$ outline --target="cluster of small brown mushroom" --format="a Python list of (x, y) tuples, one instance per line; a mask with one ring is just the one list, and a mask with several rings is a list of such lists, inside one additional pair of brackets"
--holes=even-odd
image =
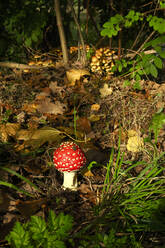
[[(112, 69), (112, 67), (114, 66), (113, 57), (114, 53), (115, 55), (115, 51), (110, 49), (111, 48), (104, 47), (106, 48), (100, 48), (96, 50), (94, 55), (93, 55), (91, 59), (90, 68), (91, 72), (98, 74), (102, 76), (105, 75), (109, 75), (113, 74)], [(79, 48), (75, 46), (71, 46), (69, 51), (71, 55), (72, 54), (77, 53), (78, 49)], [(89, 45), (85, 45), (86, 52), (89, 52), (90, 49)], [(79, 49), (82, 50), (82, 46), (80, 44)]]
[[(82, 50), (82, 45), (80, 45), (79, 48), (75, 46), (70, 47), (69, 51), (70, 53), (71, 54), (72, 54), (78, 51), (78, 49)], [(89, 45), (85, 45), (86, 52), (88, 52), (90, 49)]]
[(93, 55), (91, 60), (90, 67), (90, 68), (93, 73), (96, 73), (100, 75), (109, 75), (113, 74), (112, 69), (112, 68), (114, 65), (113, 60), (113, 56), (115, 52), (116, 51), (111, 50), (108, 48), (99, 48), (101, 49), (97, 49), (94, 56)]

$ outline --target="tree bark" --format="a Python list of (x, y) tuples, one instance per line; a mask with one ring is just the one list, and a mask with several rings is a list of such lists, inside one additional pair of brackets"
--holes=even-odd
[(54, 0), (54, 7), (56, 15), (56, 18), (58, 30), (60, 38), (61, 47), (63, 55), (63, 61), (65, 65), (67, 65), (69, 61), (68, 56), (68, 52), (66, 42), (65, 34), (62, 22), (60, 7), (60, 0)]

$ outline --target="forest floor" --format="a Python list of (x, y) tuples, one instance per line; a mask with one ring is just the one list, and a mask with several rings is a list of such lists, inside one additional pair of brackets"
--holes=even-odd
[[(154, 149), (151, 144), (156, 144), (157, 154), (162, 154), (165, 150), (165, 126), (159, 124), (159, 120), (153, 122), (153, 117), (157, 113), (165, 113), (165, 83), (159, 84), (149, 80), (140, 81), (140, 88), (136, 87), (133, 81), (128, 85), (124, 85), (124, 80), (113, 75), (101, 76), (83, 69), (78, 66), (71, 70), (59, 65), (45, 64), (51, 62), (48, 56), (43, 59), (33, 59), (34, 63), (40, 61), (38, 70), (24, 70), (3, 68), (0, 73), (0, 159), (1, 167), (10, 168), (12, 172), (1, 169), (0, 208), (0, 247), (7, 247), (5, 237), (11, 230), (16, 221), (25, 222), (33, 215), (46, 217), (50, 209), (54, 210), (57, 215), (61, 212), (72, 215), (74, 219), (74, 234), (90, 223), (95, 218), (94, 209), (101, 205), (107, 171), (107, 164), (113, 151), (114, 151), (110, 177), (113, 177), (119, 150), (123, 161), (129, 161), (129, 163), (123, 162), (120, 169), (124, 172), (130, 164), (137, 164), (131, 171), (131, 177), (136, 178), (145, 168), (144, 164), (137, 161), (145, 161), (148, 165), (153, 158)], [(61, 189), (63, 177), (53, 166), (53, 152), (61, 142), (71, 140), (80, 145), (87, 157), (87, 165), (86, 170), (81, 171), (78, 175), (79, 186), (77, 192)], [(148, 242), (144, 238), (142, 247), (163, 247), (164, 238), (156, 232), (148, 235)], [(131, 180), (123, 180), (121, 194), (127, 191)], [(106, 193), (113, 195), (115, 190), (111, 185)], [(159, 165), (165, 168), (165, 158), (161, 158)], [(37, 188), (22, 179), (23, 177), (29, 179)], [(144, 142), (150, 137), (151, 143)], [(21, 175), (20, 179), (13, 171)], [(160, 176), (165, 177), (164, 170)], [(15, 190), (11, 185), (17, 186)], [(19, 191), (20, 189), (27, 192)]]

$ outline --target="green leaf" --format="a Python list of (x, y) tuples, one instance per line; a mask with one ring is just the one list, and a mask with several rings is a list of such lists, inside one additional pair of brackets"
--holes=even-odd
[(14, 226), (12, 231), (10, 233), (6, 238), (6, 240), (10, 243), (8, 244), (12, 244), (12, 247), (21, 248), (30, 248), (34, 246), (31, 246), (30, 241), (30, 236), (28, 231), (24, 229), (23, 225), (20, 224), (22, 223), (16, 222)]
[(38, 37), (36, 32), (33, 32), (31, 36), (32, 40), (32, 41), (37, 42), (38, 41)]
[(154, 61), (155, 66), (160, 69), (162, 69), (163, 63), (162, 65), (162, 61), (159, 57), (155, 56)]
[(136, 81), (140, 81), (141, 79), (141, 77), (137, 72), (135, 77)]
[(165, 9), (165, 2), (164, 4), (161, 0), (160, 4), (160, 8)]
[(157, 141), (158, 134), (160, 130), (165, 124), (165, 114), (163, 113), (156, 113), (152, 118), (151, 123), (149, 127), (150, 132), (152, 130), (153, 130), (155, 137), (156, 143)]
[(101, 32), (101, 36), (108, 36), (110, 39), (113, 35), (112, 30), (107, 29), (103, 29)]
[(159, 51), (159, 55), (163, 58), (165, 58), (165, 51), (161, 51), (160, 53)]
[(125, 80), (123, 84), (124, 87), (131, 86), (131, 82), (129, 80)]
[(71, 230), (73, 223), (73, 218), (69, 215), (65, 215), (62, 213), (60, 213), (57, 217), (52, 210), (51, 212), (50, 210), (48, 220), (48, 225), (51, 229), (52, 232), (53, 230), (56, 234), (58, 240), (63, 239), (67, 236), (69, 231)]
[(25, 45), (28, 47), (31, 47), (32, 43), (32, 39), (31, 38), (27, 38), (25, 41)]
[(44, 220), (40, 217), (36, 216), (32, 216), (31, 219), (29, 226), (29, 229), (32, 234), (32, 238), (35, 240), (39, 239), (43, 239), (41, 238), (44, 237), (44, 233), (46, 230), (47, 226)]
[[(133, 88), (136, 89), (141, 90), (140, 82), (139, 81), (141, 78), (139, 80), (135, 79), (138, 80), (133, 84)], [(139, 77), (138, 76), (138, 78), (139, 78)]]
[(150, 64), (150, 74), (155, 78), (157, 78), (158, 74), (157, 68), (152, 64)]

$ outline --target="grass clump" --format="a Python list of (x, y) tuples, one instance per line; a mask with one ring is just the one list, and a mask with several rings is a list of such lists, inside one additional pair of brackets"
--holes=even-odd
[[(85, 220), (80, 224), (80, 228), (76, 229), (73, 224), (73, 219), (71, 215), (66, 215), (62, 212), (57, 217), (51, 209), (47, 221), (44, 220), (40, 217), (32, 216), (30, 221), (24, 224), (16, 223), (13, 229), (6, 238), (12, 248), (34, 248), (45, 248), (52, 247), (63, 248), (67, 247), (74, 248), (126, 248), (141, 248), (150, 247), (159, 248), (163, 247), (161, 240), (165, 233), (165, 179), (164, 172), (165, 152), (159, 153), (156, 149), (156, 144), (152, 144), (155, 152), (147, 153), (151, 155), (149, 162), (141, 161), (124, 161), (124, 154), (120, 150), (120, 139), (117, 154), (112, 148), (109, 161), (106, 167), (106, 173), (103, 187), (100, 193), (100, 202), (93, 207), (93, 219), (89, 221)], [(151, 241), (153, 236), (159, 238), (156, 244)], [(135, 174), (135, 168), (139, 166), (142, 168), (140, 172)]]

